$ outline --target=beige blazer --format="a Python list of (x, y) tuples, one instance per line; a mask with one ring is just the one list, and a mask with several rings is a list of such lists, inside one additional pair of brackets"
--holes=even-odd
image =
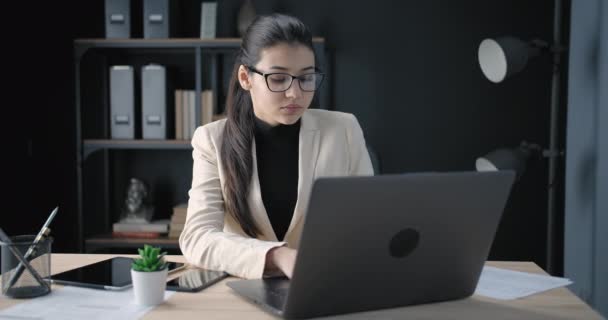
[(249, 279), (261, 278), (264, 274), (266, 253), (272, 248), (284, 245), (294, 249), (298, 248), (310, 192), (315, 178), (333, 176), (373, 175), (373, 170), (360, 125), (353, 114), (324, 110), (312, 109), (306, 111), (302, 117), (299, 138), (298, 195), (292, 219), (284, 239), (277, 239), (262, 201), (257, 168), (255, 141), (253, 143), (253, 172), (248, 201), (251, 212), (262, 233), (258, 238), (252, 238), (246, 235), (236, 221), (224, 211), (224, 191), (225, 175), (220, 152), (220, 146), (225, 120), (217, 121), (198, 128), (195, 132), (192, 140), (193, 152), (193, 177), (189, 197), (186, 223), (179, 240), (181, 250), (188, 262), (202, 268), (225, 271), (232, 275)]

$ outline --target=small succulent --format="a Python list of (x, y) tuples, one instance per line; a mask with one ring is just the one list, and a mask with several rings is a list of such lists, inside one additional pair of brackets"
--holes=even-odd
[(143, 272), (153, 272), (162, 270), (166, 268), (167, 264), (164, 259), (166, 252), (160, 253), (161, 248), (155, 247), (145, 244), (143, 249), (139, 247), (138, 251), (141, 258), (133, 259), (132, 268), (133, 270)]

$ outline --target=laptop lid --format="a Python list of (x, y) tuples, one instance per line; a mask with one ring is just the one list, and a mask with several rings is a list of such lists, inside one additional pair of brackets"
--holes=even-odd
[(487, 257), (514, 180), (514, 172), (509, 171), (493, 172), (472, 172), (426, 173), (357, 177), (318, 178), (314, 183), (289, 293), (283, 315), (288, 318), (314, 317), (457, 299), (472, 295)]

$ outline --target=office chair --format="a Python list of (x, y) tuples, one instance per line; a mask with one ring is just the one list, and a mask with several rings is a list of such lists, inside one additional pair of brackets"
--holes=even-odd
[(372, 147), (368, 144), (366, 144), (367, 149), (372, 163), (374, 174), (375, 175), (379, 175), (381, 170), (380, 164), (380, 160), (378, 155)]

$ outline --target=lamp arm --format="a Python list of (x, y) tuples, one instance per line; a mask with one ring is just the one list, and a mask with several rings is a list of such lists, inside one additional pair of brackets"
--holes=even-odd
[(520, 148), (525, 149), (529, 151), (534, 151), (538, 152), (543, 150), (543, 148), (538, 144), (534, 143), (530, 143), (524, 140), (524, 141), (521, 142), (520, 147)]
[(530, 40), (529, 45), (535, 48), (541, 49), (549, 49), (551, 48), (550, 44), (546, 41), (539, 39), (532, 39), (534, 40)]
[(557, 44), (554, 44), (549, 47), (549, 51), (554, 54), (560, 54), (565, 52), (568, 51), (568, 48), (565, 46)]
[(520, 145), (520, 148), (528, 152), (532, 152), (546, 158), (560, 157), (564, 155), (564, 151), (556, 148), (557, 149), (546, 149), (535, 143), (530, 143), (526, 141), (522, 141)]
[(546, 158), (554, 158), (561, 157), (564, 155), (564, 151), (563, 150), (555, 149), (546, 149), (542, 151), (542, 156)]
[(530, 40), (528, 44), (533, 51), (533, 54), (536, 55), (540, 54), (541, 52), (545, 53), (549, 53), (553, 55), (558, 55), (568, 51), (567, 46), (562, 45), (558, 43), (554, 43), (550, 44), (549, 42), (539, 39)]

